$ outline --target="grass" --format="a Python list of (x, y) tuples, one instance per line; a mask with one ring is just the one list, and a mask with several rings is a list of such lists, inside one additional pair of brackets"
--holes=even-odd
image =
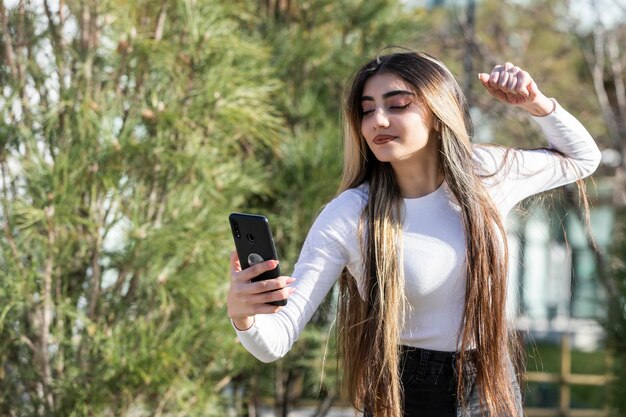
[[(559, 345), (543, 343), (538, 343), (534, 346), (527, 346), (528, 357), (527, 366), (527, 372), (536, 372), (559, 373), (561, 366), (561, 349)], [(582, 374), (603, 375), (607, 372), (606, 352), (602, 350), (593, 352), (587, 352), (572, 350), (571, 355), (571, 372), (575, 374)], [(558, 384), (529, 382), (526, 386), (524, 394), (526, 407), (558, 407), (560, 395)], [(574, 385), (570, 387), (572, 408), (602, 408), (606, 401), (606, 388), (601, 386)]]

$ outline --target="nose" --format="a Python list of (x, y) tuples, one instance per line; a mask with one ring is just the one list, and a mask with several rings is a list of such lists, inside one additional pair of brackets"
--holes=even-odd
[(386, 113), (385, 113), (384, 109), (380, 108), (375, 110), (373, 117), (374, 125), (375, 128), (382, 127), (380, 128), (385, 128), (389, 126), (389, 120)]

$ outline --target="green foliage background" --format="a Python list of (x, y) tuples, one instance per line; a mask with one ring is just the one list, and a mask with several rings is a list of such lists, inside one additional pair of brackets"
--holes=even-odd
[[(329, 297), (288, 357), (273, 365), (261, 365), (239, 346), (226, 314), (225, 297), (228, 285), (228, 254), (233, 249), (226, 216), (232, 211), (260, 212), (270, 217), (285, 273), (291, 270), (308, 229), (319, 210), (336, 192), (341, 171), (341, 128), (339, 116), (342, 91), (352, 71), (386, 45), (402, 45), (427, 51), (444, 60), (460, 78), (471, 77), (460, 65), (467, 47), (459, 27), (460, 9), (409, 8), (393, 0), (315, 0), (304, 2), (200, 0), (76, 1), (59, 2), (1, 4), (0, 51), (0, 167), (2, 173), (0, 255), (0, 415), (33, 416), (247, 415), (245, 409), (273, 396), (277, 412), (285, 411), (301, 397), (336, 397), (337, 379), (332, 332), (333, 304)], [(606, 135), (576, 41), (567, 30), (558, 29), (564, 2), (537, 1), (504, 9), (495, 1), (484, 1), (478, 11), (480, 49), (472, 58), (477, 73), (513, 56), (551, 86), (548, 94), (576, 93), (561, 99), (603, 141)], [(473, 104), (483, 111), (487, 139), (514, 145), (534, 144), (538, 133), (478, 92), (474, 80)], [(510, 138), (526, 138), (524, 143), (510, 143)]]

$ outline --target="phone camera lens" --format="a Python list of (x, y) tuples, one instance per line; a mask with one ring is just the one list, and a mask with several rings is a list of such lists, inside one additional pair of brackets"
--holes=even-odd
[(254, 243), (255, 241), (255, 236), (249, 233), (247, 235), (247, 239), (250, 243)]

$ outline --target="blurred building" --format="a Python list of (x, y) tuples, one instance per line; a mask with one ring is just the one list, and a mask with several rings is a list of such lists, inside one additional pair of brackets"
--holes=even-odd
[[(594, 253), (588, 244), (583, 225), (578, 215), (565, 209), (561, 203), (564, 191), (556, 191), (553, 197), (511, 214), (508, 219), (510, 260), (508, 314), (515, 322), (518, 329), (528, 331), (535, 341), (558, 341), (563, 333), (570, 333), (574, 349), (593, 350), (601, 346), (604, 333), (600, 322), (606, 316), (604, 291), (597, 275), (597, 264)], [(608, 201), (603, 199), (611, 194), (610, 183), (597, 182), (597, 190), (590, 190), (590, 194), (598, 193), (590, 212), (592, 233), (599, 247), (606, 250), (610, 240), (613, 218), (613, 211)]]

